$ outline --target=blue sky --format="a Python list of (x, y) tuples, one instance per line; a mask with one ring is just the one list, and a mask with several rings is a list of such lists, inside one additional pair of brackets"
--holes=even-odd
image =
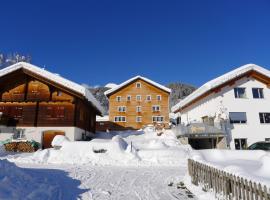
[(54, 72), (79, 83), (86, 83), (90, 85), (103, 85), (109, 82), (119, 83), (136, 75), (142, 75), (164, 84), (171, 82), (182, 82), (199, 86), (205, 82), (238, 66), (248, 63), (255, 63), (270, 68), (270, 1), (256, 0), (198, 0), (154, 1), (126, 0), (120, 1), (116, 0), (72, 1), (38, 1), (34, 0), (20, 1), (1, 1), (0, 16), (1, 21), (0, 44), (0, 51), (5, 53), (14, 52), (32, 55), (33, 63)]

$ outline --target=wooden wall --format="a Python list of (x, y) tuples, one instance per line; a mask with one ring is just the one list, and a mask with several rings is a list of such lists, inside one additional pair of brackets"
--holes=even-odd
[[(164, 121), (167, 127), (169, 120), (169, 93), (166, 92), (140, 79), (131, 83), (125, 87), (109, 96), (109, 120), (114, 123), (114, 116), (126, 116), (126, 122), (116, 122), (117, 125), (130, 129), (140, 129), (145, 125), (152, 124), (152, 116), (164, 116)], [(161, 110), (157, 112), (152, 111), (152, 105), (160, 105)], [(126, 106), (126, 112), (118, 112), (118, 106)], [(136, 122), (136, 116), (142, 116), (142, 122)], [(141, 106), (142, 112), (138, 113), (136, 111), (136, 106)], [(141, 101), (136, 101), (136, 95), (141, 95)], [(137, 88), (136, 85), (137, 81), (141, 83), (141, 88)], [(121, 96), (121, 102), (117, 102), (116, 99), (117, 96)], [(151, 95), (151, 101), (146, 100), (147, 95)], [(131, 101), (127, 101), (127, 96), (131, 94)], [(157, 95), (161, 95), (161, 101), (157, 100)]]
[(54, 84), (49, 84), (25, 74), (21, 71), (16, 72), (0, 78), (0, 112), (4, 113), (0, 121), (2, 125), (15, 126), (49, 126), (54, 127), (61, 126), (65, 127), (69, 126), (73, 126), (81, 128), (85, 130), (95, 132), (95, 120), (97, 112), (91, 104), (83, 97), (79, 97), (60, 88), (56, 88)]

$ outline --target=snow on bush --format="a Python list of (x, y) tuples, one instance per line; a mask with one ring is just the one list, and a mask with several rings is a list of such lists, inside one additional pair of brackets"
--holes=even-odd
[(54, 147), (61, 147), (64, 142), (69, 142), (70, 141), (66, 136), (62, 135), (57, 135), (53, 138), (53, 142), (52, 140), (51, 145)]
[(214, 149), (210, 150), (191, 151), (190, 158), (197, 161), (208, 165), (225, 171), (232, 174), (246, 178), (250, 180), (262, 183), (266, 185), (270, 186), (270, 172), (269, 168), (270, 164), (270, 152), (259, 150), (222, 150)]

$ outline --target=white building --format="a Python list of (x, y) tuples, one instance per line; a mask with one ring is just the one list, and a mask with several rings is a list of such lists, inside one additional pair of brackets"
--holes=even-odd
[[(254, 64), (247, 64), (208, 82), (203, 85), (187, 97), (172, 108), (172, 111), (178, 115), (182, 125), (177, 128), (179, 134), (188, 138), (190, 143), (198, 148), (215, 148), (226, 147), (226, 145), (232, 149), (241, 149), (259, 141), (269, 140), (270, 136), (270, 71)], [(209, 127), (212, 127), (214, 131), (209, 131)]]

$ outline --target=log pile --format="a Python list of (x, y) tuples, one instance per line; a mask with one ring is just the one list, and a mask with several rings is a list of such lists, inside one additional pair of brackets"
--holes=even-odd
[(7, 151), (18, 152), (34, 152), (38, 149), (34, 147), (33, 147), (31, 143), (27, 141), (28, 142), (11, 142), (4, 145), (5, 146), (5, 150)]

